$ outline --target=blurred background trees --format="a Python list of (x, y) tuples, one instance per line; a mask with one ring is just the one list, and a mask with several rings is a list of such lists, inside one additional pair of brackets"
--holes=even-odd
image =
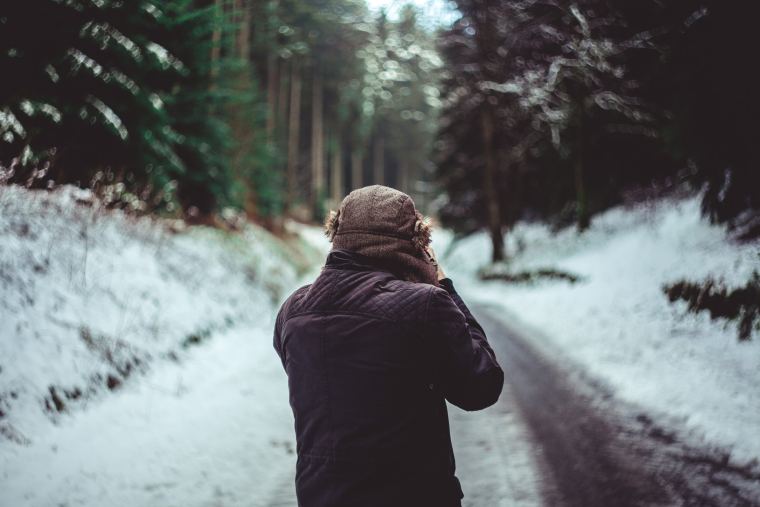
[(758, 84), (752, 54), (757, 45), (748, 20), (757, 19), (758, 8), (750, 3), (686, 0), (674, 2), (600, 0), (556, 1), (516, 0), (493, 2), (482, 0), (456, 0), (461, 17), (438, 38), (446, 69), (442, 92), (444, 106), (436, 153), (440, 182), (448, 195), (440, 210), (443, 220), (464, 233), (488, 225), (494, 242), (493, 260), (503, 259), (502, 235), (517, 219), (535, 217), (552, 220), (561, 227), (573, 220), (581, 231), (588, 226), (591, 215), (617, 203), (634, 189), (672, 188), (676, 183), (704, 189), (704, 210), (713, 220), (726, 222), (743, 236), (757, 235), (760, 182), (757, 150)]
[(147, 210), (175, 210), (202, 221), (226, 206), (244, 210), (249, 216), (275, 226), (284, 212), (305, 219), (318, 219), (351, 188), (380, 181), (413, 191), (413, 183), (429, 164), (429, 152), (435, 131), (436, 72), (440, 64), (431, 30), (421, 28), (411, 7), (397, 21), (369, 11), (363, 0), (188, 0), (123, 2), (114, 0), (11, 0), (0, 6), (0, 68), (4, 77), (0, 82), (0, 160), (6, 169), (4, 179), (39, 186), (66, 182), (99, 189), (115, 205)]
[(229, 206), (276, 228), (284, 215), (317, 221), (351, 189), (371, 183), (385, 183), (411, 193), (425, 211), (438, 214), (445, 224), (464, 234), (485, 227), (491, 232), (494, 260), (505, 257), (503, 236), (518, 219), (537, 218), (585, 229), (594, 214), (623, 200), (627, 195), (686, 186), (704, 190), (704, 213), (748, 237), (760, 233), (757, 139), (758, 98), (752, 25), (758, 9), (753, 3), (694, 0), (626, 2), (622, 0), (456, 0), (452, 24), (432, 26), (415, 6), (398, 7), (392, 16), (369, 8), (363, 0), (6, 0), (0, 7), (0, 156), (2, 179), (38, 187), (67, 182), (94, 188), (113, 205), (145, 211), (166, 211), (203, 221)]

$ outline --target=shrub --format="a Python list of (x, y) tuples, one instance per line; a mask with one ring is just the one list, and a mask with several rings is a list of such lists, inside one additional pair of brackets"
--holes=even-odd
[(732, 320), (738, 320), (738, 337), (740, 341), (749, 340), (756, 321), (760, 322), (760, 276), (756, 270), (752, 276), (743, 287), (728, 289), (723, 282), (709, 278), (700, 283), (681, 280), (663, 287), (664, 292), (671, 303), (680, 300), (686, 301), (688, 305), (688, 311), (695, 313), (702, 311), (709, 311), (711, 319), (722, 318)]

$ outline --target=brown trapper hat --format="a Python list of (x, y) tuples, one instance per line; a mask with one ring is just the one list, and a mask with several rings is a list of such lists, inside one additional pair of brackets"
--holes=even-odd
[(344, 249), (354, 251), (377, 260), (406, 280), (437, 285), (437, 266), (426, 250), (431, 240), (431, 230), (428, 220), (417, 210), (411, 196), (390, 187), (379, 185), (371, 185), (354, 190), (344, 198), (337, 211), (330, 211), (325, 222), (325, 233), (332, 242), (334, 249)]

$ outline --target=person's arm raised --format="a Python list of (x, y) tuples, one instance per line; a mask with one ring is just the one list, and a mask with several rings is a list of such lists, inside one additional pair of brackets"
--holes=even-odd
[(432, 286), (426, 314), (426, 331), (439, 374), (440, 388), (448, 401), (465, 410), (478, 410), (488, 407), (497, 401), (503, 387), (504, 375), (488, 342), (484, 331), (454, 289), (450, 279), (444, 278), (440, 282), (442, 288)]

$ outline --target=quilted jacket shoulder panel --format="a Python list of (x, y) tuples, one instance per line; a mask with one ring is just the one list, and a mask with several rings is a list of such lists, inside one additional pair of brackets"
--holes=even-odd
[(291, 296), (285, 318), (296, 314), (309, 312), (332, 313), (358, 313), (370, 315), (382, 319), (398, 321), (418, 320), (423, 316), (433, 285), (409, 282), (396, 278), (393, 274), (382, 271), (361, 271), (325, 268), (312, 284), (297, 291)]

